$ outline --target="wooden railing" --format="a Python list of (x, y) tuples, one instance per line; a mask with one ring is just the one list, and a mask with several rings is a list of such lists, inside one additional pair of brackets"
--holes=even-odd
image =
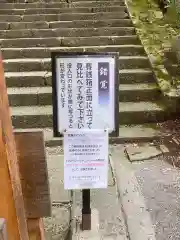
[[(42, 132), (37, 132), (33, 133), (29, 132), (14, 133), (13, 131), (7, 92), (4, 75), (2, 58), (0, 55), (0, 220), (0, 240), (45, 240), (42, 217), (46, 216), (50, 216), (50, 199), (48, 179), (43, 136)], [(39, 178), (43, 176), (46, 181), (42, 182)], [(34, 169), (38, 169), (39, 171), (35, 171)], [(35, 190), (38, 186), (38, 191)], [(26, 186), (30, 187), (30, 192), (28, 187)]]

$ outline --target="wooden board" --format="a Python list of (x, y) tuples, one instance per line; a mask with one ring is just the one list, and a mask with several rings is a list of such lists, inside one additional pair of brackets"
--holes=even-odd
[(22, 193), (21, 183), (17, 158), (15, 142), (13, 134), (12, 123), (11, 119), (8, 99), (4, 76), (2, 59), (0, 54), (0, 191), (0, 216), (6, 219), (7, 224), (8, 240), (29, 240), (24, 203)]
[(51, 206), (49, 186), (47, 167), (47, 161), (46, 163), (44, 140), (42, 131), (37, 131), (35, 132), (15, 132), (15, 138), (18, 158), (21, 177), (22, 188), (25, 204), (26, 213), (28, 218), (37, 218), (46, 217), (51, 215)]

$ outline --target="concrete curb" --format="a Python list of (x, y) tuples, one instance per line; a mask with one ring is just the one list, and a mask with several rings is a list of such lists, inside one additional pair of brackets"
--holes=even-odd
[(122, 205), (126, 220), (130, 240), (137, 240), (141, 239), (146, 240), (156, 240), (155, 232), (154, 229), (149, 212), (147, 210), (144, 198), (141, 192), (140, 187), (132, 169), (130, 164), (128, 162), (124, 153), (124, 149), (122, 145), (117, 145), (119, 146), (112, 147), (112, 151), (111, 162), (113, 161), (113, 167), (115, 171), (116, 178), (118, 190), (121, 199)]

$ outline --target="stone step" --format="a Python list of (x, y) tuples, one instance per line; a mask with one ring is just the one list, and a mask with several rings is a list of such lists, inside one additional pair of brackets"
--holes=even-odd
[[(119, 128), (119, 137), (115, 138), (110, 137), (109, 142), (112, 143), (120, 143), (118, 144), (125, 143), (144, 142), (149, 142), (153, 140), (161, 140), (163, 136), (164, 137), (169, 137), (159, 129), (156, 124), (144, 124), (140, 125), (120, 125)], [(34, 132), (35, 131), (43, 131), (44, 135), (45, 145), (48, 147), (53, 147), (63, 145), (63, 138), (54, 138), (53, 136), (53, 132), (51, 128), (40, 128), (38, 129), (15, 129), (14, 132), (30, 131)]]
[(141, 83), (155, 83), (156, 81), (155, 75), (151, 69), (125, 69), (120, 71), (120, 76), (119, 76), (121, 85), (122, 84), (126, 84)]
[(142, 68), (147, 69), (151, 69), (151, 65), (149, 60), (148, 57), (144, 56), (122, 56), (121, 58), (121, 51), (119, 51), (120, 56), (119, 59), (119, 69), (137, 69)]
[(31, 57), (35, 58), (36, 57), (41, 58), (49, 57), (51, 51), (59, 51), (63, 52), (70, 51), (93, 51), (95, 50), (102, 51), (114, 48), (116, 49), (120, 46), (117, 45), (141, 45), (139, 38), (135, 35), (131, 35), (127, 36), (104, 36), (82, 37), (75, 37), (53, 38), (46, 38), (16, 39), (10, 39), (0, 40), (1, 49), (3, 53), (4, 58), (13, 58), (17, 56), (22, 57)]
[(3, 22), (29, 22), (46, 21), (50, 22), (51, 21), (63, 21), (82, 20), (95, 20), (114, 19), (122, 19), (129, 18), (129, 16), (127, 13), (123, 12), (122, 11), (119, 15), (119, 12), (109, 12), (89, 13), (75, 13), (71, 12), (73, 13), (68, 13), (48, 14), (40, 14), (20, 15), (11, 15), (3, 14), (5, 15), (0, 15), (0, 21)]
[[(100, 2), (105, 0), (70, 0), (71, 3), (75, 3), (75, 2), (91, 2), (92, 1)], [(106, 0), (106, 1), (111, 1), (111, 2), (114, 2), (115, 1), (119, 2), (119, 3), (124, 3), (125, 1), (124, 0)], [(62, 0), (62, 1), (66, 1), (66, 0)], [(45, 1), (48, 1), (48, 0), (45, 0)], [(58, 1), (58, 0), (55, 0)], [(43, 0), (44, 1), (44, 0)], [(54, 2), (54, 1), (53, 2)]]
[[(25, 3), (28, 5), (30, 3), (49, 3), (49, 0), (28, 0), (28, 3)], [(96, 1), (94, 0), (70, 0), (68, 1), (72, 3), (81, 2), (89, 2)], [(16, 2), (17, 3), (24, 3), (24, 0), (16, 0)], [(59, 3), (60, 0), (54, 0), (51, 2), (55, 3)], [(8, 0), (8, 3), (14, 3), (15, 1), (15, 0)], [(124, 0), (118, 0), (119, 3), (124, 3)], [(62, 1), (61, 2), (63, 2), (67, 3), (67, 0), (61, 0)], [(116, 0), (108, 0), (106, 1), (110, 1), (114, 2), (112, 1), (118, 1)], [(96, 0), (98, 2), (101, 1), (105, 1), (103, 0)], [(5, 0), (3, 1), (6, 2)]]
[(114, 6), (108, 6), (90, 7), (76, 7), (58, 8), (40, 8), (22, 9), (0, 9), (0, 14), (5, 15), (22, 15), (39, 14), (51, 14), (70, 13), (89, 13), (108, 12), (118, 12), (120, 15), (122, 11), (123, 12), (127, 12), (127, 10), (126, 6), (112, 5)]
[(43, 128), (52, 127), (52, 106), (27, 106), (25, 107), (12, 107), (11, 109), (12, 121), (13, 127), (18, 128)]
[(140, 102), (124, 102), (119, 104), (119, 109), (120, 111), (119, 116), (119, 120), (120, 124), (135, 124), (152, 123), (164, 121), (167, 119), (168, 119), (168, 114), (165, 110), (164, 106), (160, 103), (147, 101), (143, 102), (144, 101)]
[(1, 29), (0, 33), (1, 39), (6, 39), (10, 38), (14, 39), (21, 38), (19, 39), (26, 38), (34, 38), (55, 37), (62, 37), (60, 36), (69, 37), (81, 37), (102, 36), (114, 36), (135, 35), (135, 31), (134, 27), (102, 27), (100, 28), (66, 28), (46, 29), (34, 29), (14, 30), (8, 30), (2, 31)]
[[(163, 121), (167, 119), (168, 119), (168, 115), (164, 108), (159, 105), (159, 104), (152, 102), (121, 102), (119, 105), (119, 123), (122, 124), (139, 124), (155, 122)], [(12, 120), (13, 126), (16, 128), (45, 128), (52, 127), (52, 106), (29, 106), (21, 107), (23, 106), (19, 107), (13, 107), (11, 108)]]
[(65, 1), (63, 2), (51, 2), (47, 3), (43, 2), (31, 3), (1, 3), (1, 9), (21, 9), (25, 10), (29, 9), (46, 8), (56, 8), (81, 7), (99, 7), (119, 5), (120, 6), (125, 6), (125, 4), (124, 2), (114, 1), (86, 1), (78, 2), (68, 3)]
[[(71, 3), (80, 2), (86, 2), (97, 1), (95, 2), (105, 1), (103, 0), (70, 0)], [(125, 1), (123, 0), (105, 0), (107, 1), (111, 1), (112, 2), (116, 1), (120, 3), (125, 3)], [(43, 1), (48, 2), (48, 0), (40, 0)], [(52, 2), (60, 1), (58, 0), (54, 0), (56, 1), (52, 0), (54, 1)], [(65, 1), (67, 0), (62, 0)]]
[(21, 38), (19, 39), (26, 38), (36, 38), (61, 37), (59, 36), (68, 37), (79, 37), (108, 36), (116, 36), (131, 35), (135, 34), (135, 30), (134, 27), (102, 27), (100, 28), (72, 28), (42, 29), (38, 29), (10, 30), (0, 31), (0, 33), (1, 39), (5, 39), (10, 38), (14, 39)]
[(68, 28), (82, 28), (86, 27), (88, 28), (92, 27), (96, 28), (105, 27), (133, 27), (133, 24), (131, 20), (129, 19), (105, 19), (103, 20), (85, 20), (65, 21), (61, 21), (49, 22), (49, 28), (63, 28), (61, 27)]
[[(120, 143), (118, 144), (125, 143), (144, 142), (149, 142), (153, 140), (159, 140), (166, 136), (157, 126), (156, 124), (144, 124), (140, 125), (120, 125), (119, 128), (119, 137), (115, 138), (110, 138), (109, 141), (111, 143)], [(63, 138), (54, 138), (52, 129), (41, 129), (44, 133), (44, 137), (46, 146), (50, 147), (63, 145)], [(33, 129), (29, 129), (29, 131), (33, 131)]]
[[(115, 46), (100, 46), (94, 47), (92, 46), (89, 50), (87, 47), (83, 48), (56, 48), (56, 51), (63, 52), (77, 52), (85, 52), (89, 53), (90, 49), (94, 52), (119, 52), (120, 57), (119, 60), (119, 64), (120, 69), (142, 68), (146, 68), (150, 69), (151, 67), (148, 57), (144, 56), (123, 56), (123, 54), (122, 47), (124, 50), (124, 46), (119, 45), (119, 46), (113, 45)], [(3, 58), (6, 65), (6, 63), (14, 62), (17, 57), (22, 57), (22, 62), (25, 61), (27, 62), (26, 58), (30, 59), (30, 62), (33, 62), (33, 58), (36, 57), (34, 64), (40, 64), (44, 66), (39, 68), (42, 70), (44, 69), (48, 70), (51, 68), (50, 49), (39, 48), (19, 49), (14, 49), (10, 48), (8, 49), (1, 49), (3, 54)], [(47, 65), (45, 67), (44, 62), (48, 62), (49, 60), (49, 64), (48, 69), (46, 69)], [(18, 62), (21, 61), (17, 59)], [(125, 53), (128, 54), (128, 52)]]
[(8, 92), (9, 102), (10, 106), (36, 106), (51, 105), (52, 103), (52, 88), (50, 87), (40, 87), (22, 88), (19, 87), (15, 88), (8, 88)]
[[(51, 86), (51, 72), (43, 71), (37, 71), (33, 72), (5, 72), (6, 82), (8, 87), (28, 87)], [(120, 70), (119, 73), (120, 73), (119, 78), (120, 84), (129, 84), (156, 83), (156, 81), (151, 70), (146, 70), (142, 69), (136, 70), (138, 69), (134, 69), (130, 70), (126, 69), (124, 70)]]
[(129, 19), (113, 19), (105, 20), (107, 19), (103, 20), (83, 20), (67, 21), (55, 21), (49, 22), (45, 21), (29, 22), (10, 22), (12, 23), (5, 22), (1, 22), (0, 25), (0, 30), (5, 30), (32, 29), (42, 29), (65, 28), (86, 28), (84, 27), (90, 28), (95, 27), (93, 28), (108, 27), (133, 27), (133, 24), (131, 20)]
[(9, 28), (9, 23), (7, 22), (0, 22), (0, 30), (8, 30)]
[(48, 86), (46, 85), (50, 86), (51, 84), (51, 72), (41, 71), (37, 71), (35, 72), (5, 72), (5, 75), (7, 87), (31, 87)]
[[(22, 71), (20, 72), (35, 71), (51, 71), (51, 60), (50, 58), (38, 59), (29, 58), (29, 59), (24, 58), (22, 59), (8, 59), (3, 61), (4, 63), (4, 68), (5, 72), (17, 72)], [(122, 69), (136, 68), (140, 68), (145, 65), (146, 59), (145, 59), (144, 63), (140, 55), (139, 59), (138, 61), (138, 57), (134, 58), (130, 56), (126, 56), (124, 57), (120, 57), (119, 60), (119, 68)]]
[[(8, 90), (9, 102), (10, 106), (36, 106), (51, 105), (52, 103), (52, 88), (47, 86), (48, 87), (44, 87), (40, 86), (42, 87), (34, 87), (22, 88), (18, 87), (14, 88), (8, 88)], [(132, 101), (132, 102), (153, 100), (157, 99), (159, 95), (159, 91), (157, 85), (153, 84), (137, 84), (139, 85), (134, 84), (134, 85), (130, 84), (130, 85), (126, 84), (122, 85), (120, 83), (119, 90), (119, 100), (123, 102)]]
[(157, 85), (158, 84), (153, 83), (143, 84), (145, 83), (142, 83), (138, 84), (120, 84), (119, 89), (119, 101), (124, 102), (130, 102), (149, 101), (154, 101), (161, 97), (160, 92), (160, 91)]

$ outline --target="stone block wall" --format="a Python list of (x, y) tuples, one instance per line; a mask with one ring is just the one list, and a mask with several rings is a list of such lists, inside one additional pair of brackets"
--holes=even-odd
[(164, 65), (170, 75), (171, 76), (175, 78), (179, 78), (180, 80), (180, 36), (178, 36), (172, 43), (171, 47), (169, 49), (165, 49), (164, 54)]

